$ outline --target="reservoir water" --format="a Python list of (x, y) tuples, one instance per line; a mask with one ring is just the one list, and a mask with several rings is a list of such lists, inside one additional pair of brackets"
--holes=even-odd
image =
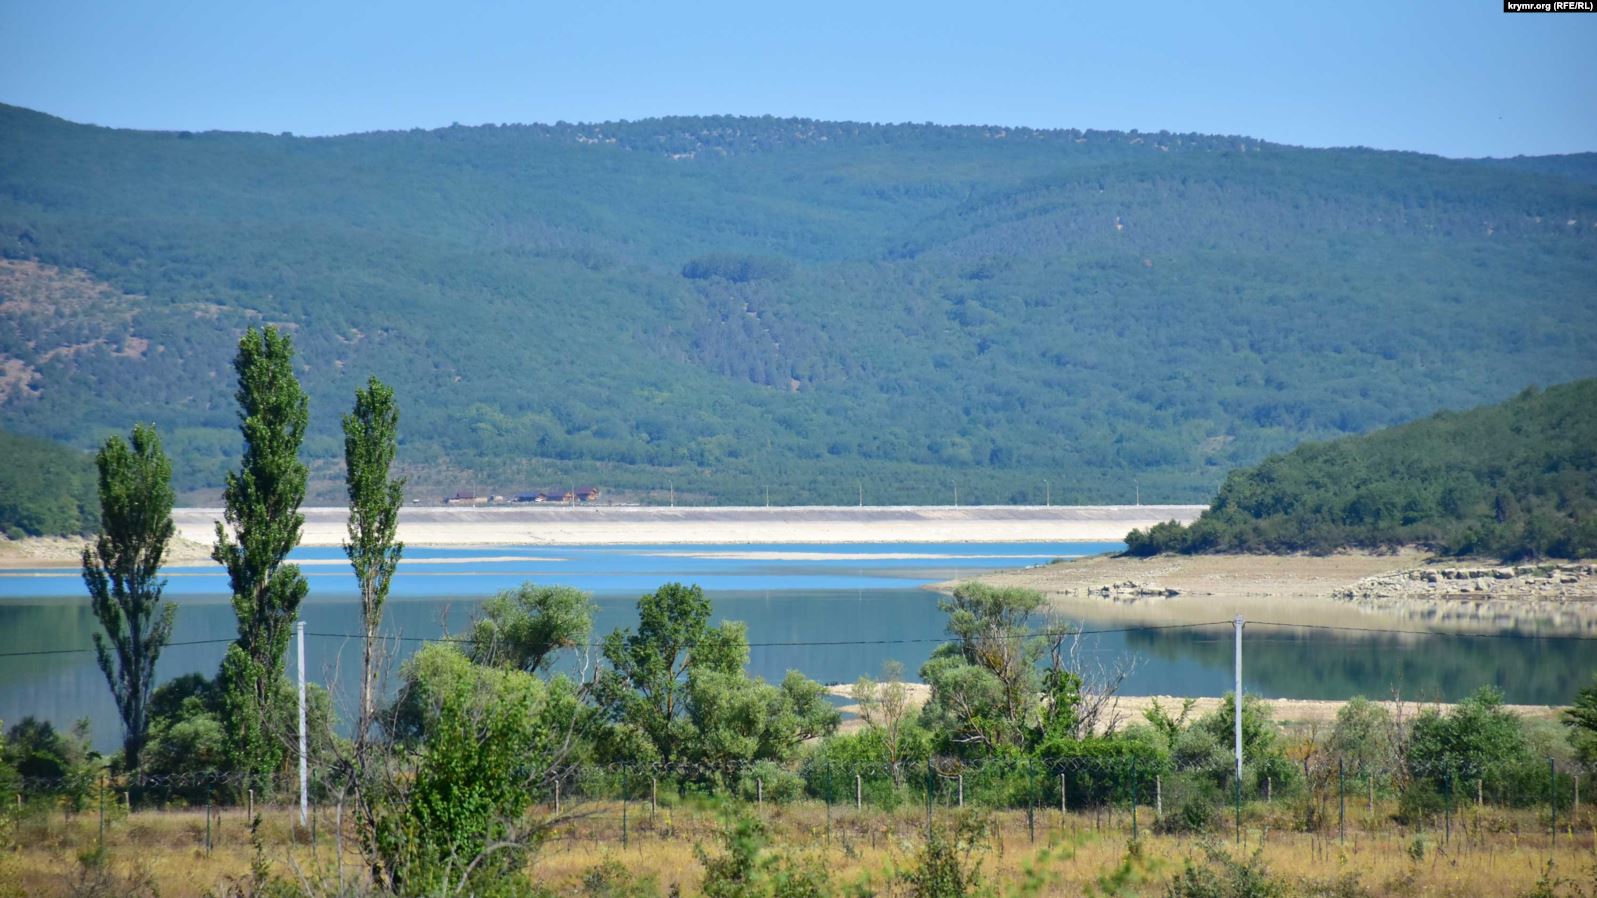
[[(926, 584), (1121, 548), (1111, 543), (942, 544), (499, 547), (484, 549), (409, 549), (395, 581), (382, 626), (397, 666), (425, 639), (465, 632), (479, 604), (494, 593), (527, 581), (575, 586), (593, 594), (596, 606), (595, 637), (635, 623), (636, 597), (670, 581), (700, 584), (714, 602), (714, 620), (741, 620), (749, 626), (751, 673), (774, 680), (793, 668), (824, 682), (849, 682), (897, 659), (911, 678), (944, 634), (944, 617)], [(1501, 688), (1512, 703), (1566, 703), (1597, 665), (1597, 643), (1501, 632), (1490, 638), (1249, 626), (1245, 642), (1245, 687), (1267, 697), (1339, 699), (1358, 694), (1452, 701), (1487, 683)], [(118, 744), (119, 724), (109, 691), (90, 650), (97, 625), (75, 569), (0, 571), (0, 720), (8, 725), (30, 714), (64, 727), (86, 716), (102, 750)], [(1220, 695), (1231, 688), (1231, 626), (1157, 630), (1131, 625), (1113, 605), (1070, 612), (1086, 629), (1111, 631), (1087, 637), (1085, 657), (1107, 662), (1134, 656), (1139, 665), (1123, 690), (1129, 694)], [(340, 709), (349, 708), (360, 664), (359, 615), (353, 578), (339, 548), (312, 548), (295, 551), (312, 589), (302, 612), (308, 630), (307, 667), (311, 679), (331, 686)], [(212, 675), (236, 627), (224, 575), (215, 565), (170, 567), (166, 596), (179, 607), (173, 641), (158, 662), (161, 680), (193, 672)]]

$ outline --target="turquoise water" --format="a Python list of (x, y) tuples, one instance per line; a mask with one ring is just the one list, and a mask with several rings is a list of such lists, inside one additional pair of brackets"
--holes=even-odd
[[(567, 547), (501, 547), (489, 549), (412, 549), (396, 577), (383, 628), (395, 668), (423, 640), (464, 632), (482, 599), (523, 582), (572, 585), (595, 594), (595, 637), (634, 623), (636, 597), (672, 580), (702, 585), (714, 602), (716, 619), (745, 621), (752, 642), (750, 672), (774, 680), (793, 668), (824, 682), (849, 682), (897, 659), (912, 676), (943, 635), (944, 618), (927, 583), (1117, 549), (1118, 543), (994, 544), (937, 544)], [(1411, 699), (1455, 699), (1487, 683), (1503, 689), (1511, 702), (1564, 703), (1597, 665), (1596, 643), (1528, 636), (1484, 639), (1453, 635), (1425, 637), (1249, 627), (1245, 641), (1247, 689), (1276, 698), (1345, 698), (1354, 694), (1388, 697), (1395, 688)], [(103, 677), (89, 652), (3, 657), (4, 652), (89, 648), (97, 626), (75, 571), (0, 572), (0, 719), (10, 723), (29, 713), (63, 726), (87, 716), (102, 749), (117, 744), (119, 723)], [(1231, 688), (1231, 627), (1173, 630), (1122, 630), (1111, 606), (1084, 622), (1087, 628), (1117, 630), (1088, 638), (1086, 658), (1108, 662), (1134, 656), (1140, 664), (1124, 689), (1129, 694), (1219, 695)], [(339, 548), (298, 550), (312, 589), (303, 611), (308, 630), (307, 667), (311, 679), (330, 685), (345, 709), (358, 679), (360, 648), (355, 583)], [(173, 643), (162, 655), (157, 674), (164, 679), (192, 672), (213, 674), (235, 626), (224, 574), (208, 565), (172, 568), (166, 595), (180, 607)]]

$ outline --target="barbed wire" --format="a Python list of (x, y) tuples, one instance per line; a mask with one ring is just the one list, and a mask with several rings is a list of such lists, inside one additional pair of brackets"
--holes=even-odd
[[(960, 776), (1089, 774), (1143, 780), (1158, 776), (1235, 776), (1234, 761), (1229, 757), (1182, 763), (1157, 758), (1128, 755), (1114, 758), (1088, 758), (1076, 756), (997, 758), (963, 758), (947, 756), (892, 762), (848, 762), (812, 757), (796, 762), (748, 759), (677, 761), (623, 761), (558, 764), (522, 771), (522, 780), (569, 783), (618, 777), (680, 779), (691, 781), (755, 775), (876, 779), (884, 777), (911, 782), (927, 775), (949, 780)], [(1338, 774), (1348, 779), (1385, 781), (1423, 779), (1467, 781), (1512, 776), (1538, 777), (1544, 786), (1548, 776), (1584, 777), (1597, 773), (1597, 765), (1549, 758), (1525, 758), (1514, 762), (1482, 763), (1471, 760), (1385, 764), (1351, 763), (1329, 755), (1308, 761), (1309, 774)], [(103, 783), (106, 788), (190, 788), (204, 786), (265, 787), (276, 788), (297, 787), (297, 774), (210, 770), (164, 772), (123, 772), (93, 771), (49, 777), (23, 776), (13, 779), (14, 790), (24, 792), (54, 792), (95, 787)], [(1285, 780), (1304, 776), (1304, 762), (1277, 758), (1244, 762), (1244, 779), (1274, 774)], [(346, 767), (312, 766), (309, 781), (322, 786), (348, 778), (350, 771)]]

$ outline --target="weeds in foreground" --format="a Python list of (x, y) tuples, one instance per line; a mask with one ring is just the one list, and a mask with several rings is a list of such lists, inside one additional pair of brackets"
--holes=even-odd
[(980, 860), (975, 853), (987, 840), (986, 822), (974, 815), (961, 815), (952, 829), (934, 828), (930, 830), (914, 867), (899, 875), (913, 898), (965, 898), (978, 893), (981, 885)]
[(250, 843), (252, 847), (250, 871), (241, 876), (230, 876), (224, 879), (219, 893), (214, 893), (213, 898), (284, 898), (295, 893), (287, 884), (271, 876), (271, 868), (260, 831), (261, 820), (258, 815), (250, 822)]
[(1143, 841), (1134, 838), (1129, 841), (1120, 861), (1114, 868), (1100, 875), (1083, 890), (1088, 895), (1118, 896), (1136, 894), (1139, 887), (1149, 882), (1156, 872), (1157, 864), (1145, 854)]
[(701, 846), (696, 846), (695, 853), (704, 869), (702, 888), (705, 898), (826, 898), (834, 893), (829, 870), (820, 860), (785, 853), (766, 851), (767, 837), (764, 824), (739, 814), (729, 820), (721, 834), (723, 852), (712, 856)]
[(1597, 860), (1593, 861), (1588, 878), (1589, 888), (1574, 879), (1564, 878), (1557, 875), (1553, 860), (1547, 860), (1537, 881), (1529, 890), (1521, 894), (1521, 898), (1597, 898)]
[(96, 849), (77, 855), (77, 862), (65, 876), (65, 891), (73, 898), (158, 898), (159, 893), (149, 868), (141, 863), (135, 863), (125, 870), (119, 870), (107, 852)]
[(656, 878), (651, 874), (640, 874), (631, 870), (614, 857), (605, 857), (582, 877), (581, 886), (583, 898), (658, 898), (660, 891)]
[(1031, 860), (1023, 865), (1019, 874), (1020, 880), (1012, 892), (1008, 893), (1008, 898), (1030, 898), (1043, 894), (1044, 890), (1056, 884), (1059, 877), (1058, 865), (1075, 858), (1077, 849), (1082, 843), (1085, 837), (1078, 834), (1069, 844), (1049, 846), (1039, 850)]
[(1205, 844), (1206, 863), (1198, 864), (1190, 857), (1186, 859), (1183, 870), (1167, 883), (1165, 891), (1166, 898), (1284, 898), (1288, 893), (1285, 884), (1270, 874), (1259, 851), (1240, 859), (1213, 844)]

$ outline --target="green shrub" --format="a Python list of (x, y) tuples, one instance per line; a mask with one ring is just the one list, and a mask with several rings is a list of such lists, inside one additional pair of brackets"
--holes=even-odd
[(911, 868), (899, 875), (913, 898), (961, 898), (978, 893), (981, 886), (980, 863), (977, 853), (985, 842), (987, 830), (985, 821), (978, 816), (965, 814), (958, 817), (952, 830), (935, 826), (929, 833)]
[(804, 793), (805, 781), (801, 775), (773, 762), (761, 761), (742, 774), (738, 780), (736, 790), (739, 797), (746, 801), (755, 801), (763, 797), (764, 801), (783, 804), (796, 800)]
[(582, 895), (586, 898), (657, 898), (660, 892), (655, 875), (648, 873), (638, 874), (614, 857), (607, 857), (584, 873), (581, 881)]
[(1287, 894), (1285, 885), (1269, 873), (1258, 851), (1244, 859), (1239, 859), (1215, 846), (1205, 846), (1205, 863), (1197, 863), (1190, 857), (1186, 859), (1183, 870), (1166, 884), (1165, 898), (1281, 898)]
[(470, 868), (469, 884), (474, 891), (531, 888), (519, 874), (532, 840), (521, 819), (534, 799), (540, 764), (535, 751), (540, 741), (539, 713), (545, 697), (543, 682), (523, 671), (475, 666), (453, 646), (428, 644), (406, 664), (403, 704), (415, 713), (415, 767), (412, 776), (367, 784), (375, 820), (366, 848), (390, 886), (397, 891), (426, 894), (452, 884)]
[(1447, 794), (1457, 789), (1458, 784), (1484, 780), (1485, 789), (1504, 790), (1524, 775), (1524, 768), (1538, 760), (1529, 755), (1524, 725), (1520, 717), (1504, 708), (1502, 693), (1491, 687), (1484, 687), (1443, 714), (1433, 708), (1424, 709), (1413, 722), (1407, 758), (1409, 768), (1415, 778), (1428, 781), (1437, 793)]
[(1163, 785), (1163, 795), (1166, 812), (1162, 820), (1156, 822), (1156, 830), (1165, 833), (1208, 833), (1224, 822), (1229, 799), (1209, 777), (1190, 775), (1166, 776)]

